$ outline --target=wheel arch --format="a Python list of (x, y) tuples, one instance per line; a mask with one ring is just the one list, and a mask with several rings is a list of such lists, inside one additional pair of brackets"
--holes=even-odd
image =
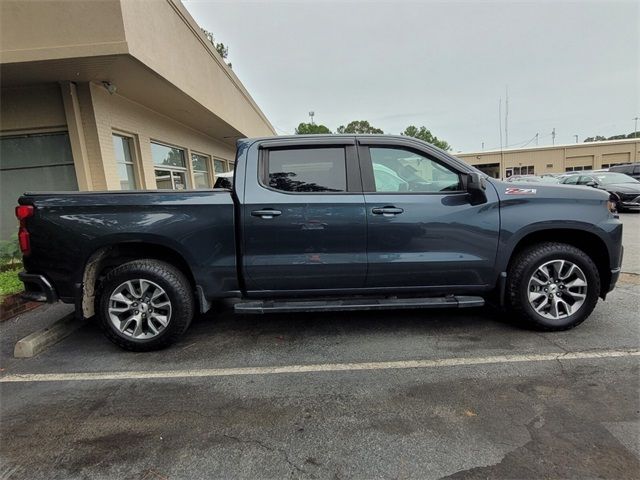
[(571, 245), (585, 252), (594, 262), (598, 270), (601, 285), (600, 296), (602, 299), (609, 290), (609, 285), (611, 281), (610, 254), (605, 241), (597, 234), (591, 231), (580, 229), (552, 227), (554, 228), (539, 229), (527, 233), (514, 242), (508, 261), (504, 267), (504, 271), (508, 271), (512, 263), (519, 253), (530, 246), (546, 242), (558, 242)]
[(98, 247), (90, 254), (84, 265), (82, 273), (82, 280), (76, 301), (77, 310), (82, 312), (83, 318), (91, 318), (95, 313), (95, 296), (102, 278), (108, 271), (117, 266), (132, 260), (145, 259), (159, 260), (170, 264), (179, 269), (187, 278), (194, 294), (194, 299), (199, 306), (201, 311), (203, 310), (203, 299), (192, 271), (185, 257), (177, 250), (164, 244), (146, 241), (144, 242), (120, 242)]

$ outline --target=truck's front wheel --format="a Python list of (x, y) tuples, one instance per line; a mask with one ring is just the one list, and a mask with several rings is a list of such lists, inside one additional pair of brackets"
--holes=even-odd
[(97, 311), (101, 327), (109, 339), (122, 348), (134, 351), (146, 351), (159, 349), (168, 346), (186, 331), (192, 319), (194, 310), (193, 299), (189, 282), (182, 272), (170, 264), (156, 260), (136, 260), (124, 264), (110, 271), (101, 283), (97, 298)]
[(600, 291), (600, 279), (597, 267), (586, 253), (571, 245), (553, 242), (546, 242), (529, 247), (518, 254), (511, 263), (508, 274), (507, 299), (513, 313), (535, 328), (545, 330), (565, 330), (576, 326), (584, 321), (592, 312), (597, 302)]

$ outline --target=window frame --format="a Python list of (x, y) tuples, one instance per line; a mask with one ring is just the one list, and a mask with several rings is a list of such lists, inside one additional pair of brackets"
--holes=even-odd
[[(457, 195), (466, 193), (462, 176), (467, 173), (461, 171), (457, 168), (449, 163), (445, 162), (422, 150), (408, 145), (394, 144), (390, 142), (388, 143), (368, 143), (359, 145), (358, 150), (362, 174), (363, 192), (368, 195)], [(401, 150), (405, 150), (421, 156), (457, 174), (459, 179), (458, 190), (432, 192), (380, 192), (376, 191), (375, 178), (370, 152), (370, 148), (383, 148)]]
[[(134, 176), (134, 182), (135, 186), (133, 189), (125, 190), (120, 191), (134, 191), (144, 189), (142, 181), (143, 175), (140, 165), (138, 151), (138, 140), (136, 135), (123, 132), (114, 128), (112, 131), (112, 141), (114, 136), (128, 139), (132, 161), (131, 163), (133, 168)], [(114, 158), (116, 165), (120, 164), (115, 157), (115, 151), (114, 153)]]
[[(215, 183), (215, 177), (214, 166), (212, 156), (194, 150), (190, 150), (189, 152), (191, 164), (190, 163), (191, 169), (192, 179), (193, 185), (192, 190), (198, 190), (211, 189)], [(193, 164), (193, 154), (205, 158), (205, 161), (208, 167), (208, 171), (196, 170)], [(197, 173), (207, 173), (208, 182), (208, 186), (200, 188), (196, 186), (195, 175)]]
[[(190, 166), (189, 149), (187, 148), (160, 141), (154, 139), (150, 139), (151, 161), (152, 159), (154, 178), (155, 188), (159, 190), (155, 173), (158, 170), (165, 170), (171, 172), (172, 191), (181, 191), (192, 190), (194, 189), (192, 185), (193, 179), (191, 178), (192, 170)], [(153, 158), (153, 144), (169, 148), (181, 150), (184, 155), (185, 167), (165, 166), (156, 164)], [(174, 181), (173, 172), (184, 173), (185, 177), (185, 188), (181, 190), (176, 189)]]
[(218, 157), (211, 157), (212, 169), (213, 169), (214, 177), (218, 172), (216, 172), (215, 167), (215, 163), (216, 161), (223, 162), (225, 166), (225, 168), (224, 172), (219, 172), (221, 173), (226, 173), (232, 170), (230, 168), (230, 163), (228, 160)]
[[(260, 187), (279, 194), (290, 195), (345, 195), (362, 194), (362, 185), (355, 144), (348, 144), (340, 143), (336, 144), (326, 143), (311, 144), (303, 145), (292, 144), (288, 146), (266, 146), (260, 147), (258, 158), (257, 180)], [(331, 148), (340, 148), (344, 150), (345, 156), (345, 170), (346, 190), (338, 192), (327, 191), (321, 192), (297, 192), (280, 190), (270, 186), (268, 183), (269, 161), (269, 155), (271, 151), (294, 150), (329, 149)]]

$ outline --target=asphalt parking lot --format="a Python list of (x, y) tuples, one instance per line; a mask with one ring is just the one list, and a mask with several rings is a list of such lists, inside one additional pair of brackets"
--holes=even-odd
[[(89, 323), (61, 342), (32, 359), (11, 359), (12, 343), (43, 315), (60, 314), (65, 306), (47, 306), (29, 318), (12, 320), (0, 325), (2, 338), (0, 479), (109, 478), (146, 479), (241, 478), (391, 478), (455, 478), (637, 478), (640, 467), (640, 282), (635, 275), (624, 275), (624, 280), (583, 325), (569, 332), (541, 333), (521, 329), (489, 308), (455, 311), (411, 311), (299, 315), (235, 316), (231, 314), (198, 318), (180, 343), (165, 351), (139, 354), (123, 352), (103, 338), (95, 324)], [(640, 215), (625, 214), (625, 272), (640, 273)]]

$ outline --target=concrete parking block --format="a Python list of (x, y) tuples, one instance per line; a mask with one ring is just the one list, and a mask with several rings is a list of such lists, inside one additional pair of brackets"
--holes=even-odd
[(48, 327), (36, 331), (18, 341), (15, 346), (14, 351), (14, 357), (19, 358), (29, 358), (38, 354), (66, 337), (82, 325), (82, 322), (75, 319), (75, 314), (71, 313), (63, 317)]

